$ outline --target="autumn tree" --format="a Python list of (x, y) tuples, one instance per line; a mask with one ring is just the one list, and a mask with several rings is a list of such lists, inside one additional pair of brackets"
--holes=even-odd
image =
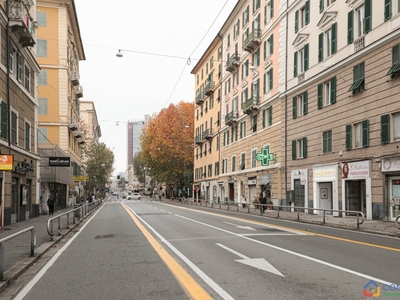
[(193, 112), (194, 108), (193, 103), (180, 101), (177, 105), (171, 104), (166, 108), (151, 117), (142, 131), (141, 140), (142, 158), (145, 163), (143, 167), (149, 168), (149, 174), (153, 180), (166, 183), (170, 185), (184, 186), (188, 186), (193, 179), (193, 146), (194, 118)]

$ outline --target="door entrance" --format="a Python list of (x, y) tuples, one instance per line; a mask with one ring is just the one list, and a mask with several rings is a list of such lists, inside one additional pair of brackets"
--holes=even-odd
[[(294, 179), (294, 202), (296, 207), (305, 207), (305, 185), (301, 185), (301, 180), (299, 179)], [(302, 209), (301, 212), (304, 212), (304, 209)]]
[[(332, 182), (322, 182), (320, 183), (319, 184), (319, 207), (323, 209), (333, 209), (332, 189)], [(332, 214), (332, 212), (326, 212), (326, 214)], [(318, 212), (322, 214), (322, 211)]]
[[(346, 197), (346, 210), (356, 211), (360, 211), (364, 213), (365, 215), (366, 211), (366, 196), (365, 192), (366, 188), (365, 184), (365, 180), (351, 181), (347, 180), (345, 181)], [(357, 215), (354, 213), (349, 213), (346, 215)]]
[(234, 183), (229, 183), (229, 200), (230, 202), (234, 201)]

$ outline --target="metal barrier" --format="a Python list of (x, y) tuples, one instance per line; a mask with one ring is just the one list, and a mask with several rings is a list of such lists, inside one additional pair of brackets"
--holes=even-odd
[(29, 231), (31, 231), (31, 239), (30, 256), (34, 256), (34, 251), (36, 243), (36, 234), (34, 226), (32, 226), (25, 229), (8, 236), (2, 239), (0, 239), (0, 281), (4, 281), (4, 267), (5, 269), (4, 262), (4, 251), (5, 246), (4, 244), (5, 242), (25, 233)]
[(400, 229), (400, 223), (399, 225), (400, 215), (398, 216), (397, 216), (395, 220), (395, 224), (398, 229)]
[(70, 220), (70, 213), (72, 216), (72, 224), (75, 224), (76, 220), (74, 219), (78, 218), (78, 222), (82, 218), (88, 214), (90, 214), (94, 208), (98, 206), (103, 200), (96, 200), (93, 202), (84, 204), (76, 208), (56, 216), (49, 219), (47, 223), (47, 231), (50, 236), (50, 240), (53, 240), (54, 233), (53, 232), (53, 220), (57, 219), (58, 221), (58, 235), (61, 235), (61, 218), (65, 216), (66, 216), (67, 222), (66, 227), (67, 229), (71, 225)]
[[(326, 224), (326, 212), (337, 212), (347, 214), (351, 213), (357, 215), (357, 228), (364, 223), (365, 217), (364, 213), (360, 211), (341, 210), (327, 209), (318, 208), (302, 207), (286, 206), (282, 205), (264, 204), (258, 204), (240, 203), (232, 201), (228, 201), (217, 203), (212, 202), (208, 203), (208, 202), (203, 200), (205, 208), (210, 204), (211, 208), (217, 207), (221, 210), (223, 206), (227, 206), (226, 210), (231, 211), (231, 207), (236, 207), (236, 212), (239, 212), (241, 207), (247, 211), (249, 214), (252, 207), (256, 210), (260, 209), (260, 214), (263, 215), (266, 207), (271, 207), (274, 209), (269, 211), (273, 211), (277, 212), (276, 218), (280, 218), (280, 211), (289, 211), (296, 210), (297, 214), (297, 220), (300, 220), (300, 212), (305, 210), (322, 211), (323, 213), (323, 217), (322, 224)], [(203, 206), (203, 202), (194, 202), (194, 205), (198, 205)], [(398, 224), (399, 216), (396, 220), (396, 226), (400, 229)], [(361, 216), (361, 221), (359, 220)], [(189, 205), (192, 203), (188, 203)]]

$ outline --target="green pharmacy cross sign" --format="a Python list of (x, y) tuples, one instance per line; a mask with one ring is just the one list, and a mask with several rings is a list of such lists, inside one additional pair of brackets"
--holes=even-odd
[(262, 166), (269, 166), (269, 161), (275, 160), (274, 159), (274, 154), (270, 154), (268, 148), (262, 148), (261, 151), (261, 153), (257, 153), (256, 156), (256, 160), (262, 161), (261, 162)]

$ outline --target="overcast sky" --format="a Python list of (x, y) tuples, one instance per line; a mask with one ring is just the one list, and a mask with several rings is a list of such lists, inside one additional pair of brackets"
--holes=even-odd
[[(149, 1), (127, 0), (116, 0), (104, 2), (96, 0), (75, 0), (86, 60), (80, 62), (80, 82), (83, 88), (83, 100), (94, 101), (102, 133), (101, 140), (115, 153), (114, 175), (127, 169), (127, 121), (141, 119), (147, 114), (151, 115), (158, 112), (172, 103), (177, 103), (182, 100), (188, 102), (194, 101), (194, 77), (190, 72), (213, 40), (236, 4), (238, 0), (157, 0)], [(123, 49), (123, 58), (115, 57), (119, 49)], [(187, 66), (187, 60), (191, 56), (191, 64)], [(168, 56), (177, 56), (183, 58), (173, 58)], [(120, 125), (116, 126), (117, 121)]]

